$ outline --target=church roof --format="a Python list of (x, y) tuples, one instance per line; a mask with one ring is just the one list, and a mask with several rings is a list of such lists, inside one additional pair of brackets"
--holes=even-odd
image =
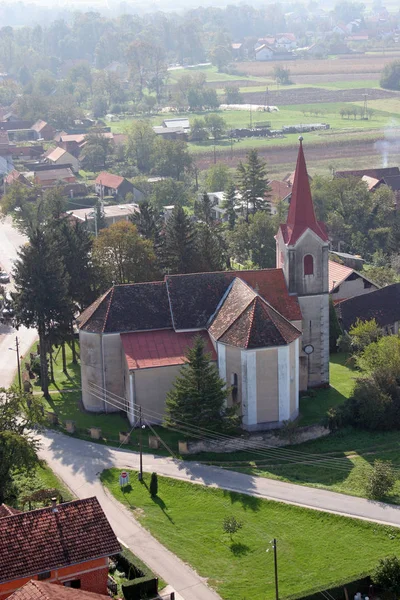
[(217, 356), (214, 347), (207, 332), (203, 331), (199, 332), (176, 332), (173, 330), (160, 330), (156, 331), (137, 332), (121, 334), (121, 340), (127, 363), (129, 370), (135, 370), (176, 365), (181, 365), (187, 362), (186, 355), (189, 348), (193, 346), (193, 342), (196, 335), (200, 335), (205, 342), (207, 352), (211, 355), (211, 359), (217, 361)]
[(315, 214), (311, 193), (309, 180), (302, 143), (301, 137), (294, 179), (293, 184), (291, 200), (286, 225), (281, 226), (282, 231), (285, 243), (293, 246), (296, 242), (307, 229), (314, 231), (323, 241), (327, 241), (328, 238), (324, 224), (317, 221)]
[(172, 323), (167, 291), (165, 282), (151, 282), (123, 285), (117, 285), (111, 288), (80, 315), (78, 322), (81, 330), (93, 333), (106, 333), (161, 329), (172, 329)]
[(234, 278), (240, 278), (279, 312), (287, 320), (302, 320), (301, 312), (296, 296), (289, 295), (282, 269), (266, 269), (261, 270), (203, 273), (166, 276), (164, 282), (143, 283), (114, 286), (84, 311), (77, 320), (81, 330), (93, 333), (117, 333), (163, 329), (187, 330), (205, 329), (210, 319), (216, 312)]
[(224, 332), (218, 339), (219, 342), (246, 349), (251, 349), (271, 347), (287, 345), (300, 337), (301, 332), (296, 328), (258, 295), (255, 293), (252, 300), (239, 315), (236, 319), (234, 318)]

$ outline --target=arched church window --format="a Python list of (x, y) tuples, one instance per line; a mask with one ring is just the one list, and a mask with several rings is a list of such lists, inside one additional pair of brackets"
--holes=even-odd
[(314, 261), (313, 256), (309, 254), (304, 256), (304, 275), (313, 275), (314, 273)]
[(232, 399), (233, 403), (237, 403), (238, 399), (238, 378), (237, 373), (232, 373), (231, 382), (232, 380)]

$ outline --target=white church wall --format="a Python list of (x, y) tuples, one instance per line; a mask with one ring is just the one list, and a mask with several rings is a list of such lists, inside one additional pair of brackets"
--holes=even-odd
[(279, 422), (280, 422), (290, 419), (290, 351), (289, 346), (282, 346), (278, 348), (278, 387), (279, 409)]

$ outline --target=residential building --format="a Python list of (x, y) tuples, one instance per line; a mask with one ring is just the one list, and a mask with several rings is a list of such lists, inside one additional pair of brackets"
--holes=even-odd
[(39, 159), (44, 153), (44, 149), (42, 145), (36, 144), (30, 144), (32, 145), (20, 146), (12, 146), (11, 149), (12, 155), (14, 159), (26, 159), (24, 160)]
[(50, 149), (46, 152), (44, 156), (44, 160), (50, 164), (62, 166), (69, 166), (74, 172), (78, 172), (80, 168), (80, 163), (78, 159), (63, 148), (59, 147)]
[(64, 135), (62, 134), (58, 136), (57, 135), (56, 139), (58, 146), (64, 149), (71, 154), (76, 157), (78, 157), (84, 143), (85, 139), (85, 134), (66, 134)]
[(31, 580), (22, 587), (13, 593), (9, 598), (12, 600), (109, 600), (111, 596), (99, 594), (61, 585), (56, 585), (40, 581)]
[(101, 172), (97, 177), (95, 181), (95, 190), (98, 195), (102, 197), (107, 196), (114, 196), (115, 198), (124, 199), (128, 193), (132, 194), (135, 201), (140, 201), (143, 197), (143, 193), (134, 186), (130, 181), (123, 177), (106, 172)]
[(51, 125), (46, 122), (42, 120), (38, 120), (33, 124), (31, 128), (34, 132), (36, 139), (42, 139), (46, 141), (52, 141), (56, 132), (56, 131)]
[(70, 168), (64, 167), (64, 168), (35, 171), (34, 178), (35, 183), (39, 185), (43, 188), (53, 187), (60, 184), (72, 183), (76, 183), (77, 181), (75, 176)]
[[(122, 220), (129, 221), (131, 216), (140, 211), (138, 204), (132, 203), (127, 204), (105, 205), (102, 208), (103, 217), (106, 224), (108, 226)], [(76, 209), (67, 212), (72, 218), (81, 222), (86, 222), (94, 225), (95, 215), (95, 207), (90, 208)]]
[(233, 390), (227, 404), (237, 406), (245, 429), (254, 430), (278, 427), (286, 420), (295, 418), (298, 413), (299, 389), (327, 384), (329, 380), (329, 308), (328, 239), (324, 225), (316, 221), (302, 145), (300, 146), (287, 223), (281, 226), (277, 235), (277, 268), (273, 269), (177, 275), (166, 275), (163, 281), (114, 286), (81, 314), (79, 318), (83, 403), (86, 410), (95, 412), (120, 410), (109, 403), (109, 393), (119, 397), (131, 423), (135, 423), (138, 406), (153, 412), (152, 422), (161, 422), (166, 398), (194, 336), (200, 334), (218, 367), (220, 375)]
[(12, 147), (10, 143), (8, 132), (4, 129), (0, 129), (0, 175), (4, 175), (13, 169)]
[(120, 545), (97, 499), (94, 497), (56, 505), (55, 499), (50, 507), (0, 517), (0, 600), (5, 599), (32, 579), (54, 583), (106, 595), (107, 591), (108, 563), (109, 557), (120, 552)]
[(255, 49), (255, 57), (257, 61), (264, 61), (273, 60), (274, 58), (275, 52), (271, 47), (266, 45), (267, 44), (262, 44), (262, 45)]
[(371, 292), (371, 293), (351, 298), (340, 303), (337, 308), (337, 313), (343, 329), (347, 331), (356, 323), (357, 319), (364, 321), (368, 321), (374, 318), (385, 334), (395, 334), (399, 333), (400, 310), (400, 284), (396, 283)]
[(334, 303), (350, 298), (372, 292), (380, 288), (374, 283), (362, 274), (355, 270), (337, 262), (329, 260), (329, 292), (332, 296)]
[(11, 170), (4, 179), (6, 186), (12, 185), (13, 183), (18, 182), (24, 185), (30, 186), (31, 185), (27, 178), (26, 178), (24, 174), (15, 169)]

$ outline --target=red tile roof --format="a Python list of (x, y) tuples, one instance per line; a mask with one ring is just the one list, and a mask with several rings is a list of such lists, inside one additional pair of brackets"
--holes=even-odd
[(283, 236), (286, 244), (294, 245), (296, 242), (307, 229), (310, 229), (324, 241), (328, 241), (328, 237), (324, 225), (318, 222), (316, 218), (311, 193), (309, 181), (302, 143), (302, 138), (300, 138), (300, 143), (290, 205), (286, 225), (286, 227), (282, 227)]
[(124, 177), (119, 176), (109, 173), (105, 172), (101, 172), (97, 177), (94, 184), (101, 185), (111, 188), (116, 189), (123, 183)]
[(280, 346), (291, 343), (301, 335), (300, 331), (296, 328), (269, 304), (262, 299), (258, 294), (242, 281), (235, 279), (223, 303), (219, 309), (209, 329), (212, 336), (217, 340), (235, 346), (247, 349)]
[(282, 200), (283, 200), (292, 193), (292, 186), (287, 182), (276, 180), (271, 180), (269, 183), (269, 187), (272, 189), (268, 195), (270, 199), (273, 203), (277, 203)]
[(73, 588), (67, 587), (53, 583), (32, 580), (16, 591), (9, 597), (13, 600), (109, 600), (109, 596), (95, 593)]
[(346, 266), (333, 261), (329, 260), (328, 264), (329, 284), (329, 292), (331, 293), (333, 289), (340, 285), (346, 278), (354, 272), (354, 270)]
[(7, 517), (11, 515), (18, 514), (22, 511), (20, 511), (18, 510), (5, 504), (0, 504), (0, 518)]
[(186, 363), (186, 354), (189, 347), (193, 345), (193, 340), (196, 335), (200, 335), (205, 340), (207, 352), (211, 354), (212, 360), (218, 360), (210, 338), (206, 332), (192, 332), (178, 333), (172, 330), (160, 330), (155, 331), (121, 334), (121, 339), (129, 370), (135, 370), (156, 367), (179, 365)]
[(56, 512), (52, 507), (25, 512), (0, 519), (0, 583), (25, 577), (35, 576), (39, 573), (116, 554), (120, 551), (120, 545), (97, 499), (94, 497), (57, 505)]

